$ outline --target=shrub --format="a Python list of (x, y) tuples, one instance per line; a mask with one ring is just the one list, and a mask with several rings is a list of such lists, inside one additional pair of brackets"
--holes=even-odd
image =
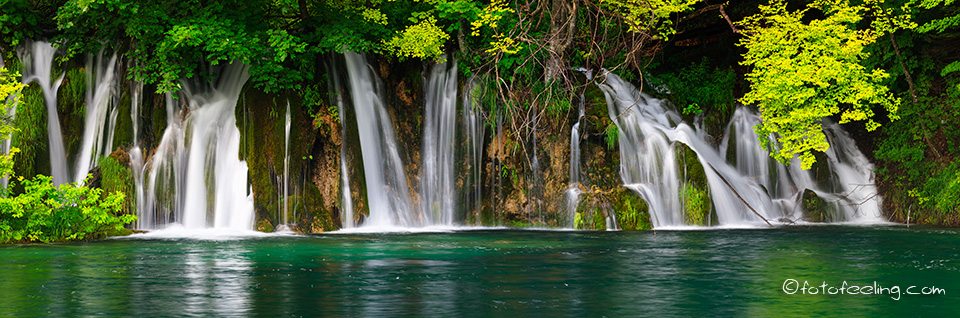
[(39, 175), (32, 180), (23, 181), (25, 192), (18, 196), (0, 198), (0, 243), (23, 242), (46, 242), (95, 239), (105, 237), (110, 231), (123, 231), (123, 225), (137, 220), (135, 215), (115, 215), (121, 208), (125, 195), (119, 192), (101, 198), (102, 190), (73, 184), (64, 184), (58, 187), (53, 185), (52, 177)]

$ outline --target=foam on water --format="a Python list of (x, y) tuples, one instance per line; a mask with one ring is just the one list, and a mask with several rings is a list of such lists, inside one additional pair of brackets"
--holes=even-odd
[(188, 228), (176, 223), (174, 223), (162, 229), (149, 231), (144, 233), (139, 233), (117, 239), (186, 239), (208, 241), (225, 241), (249, 239), (300, 235), (293, 232), (284, 232), (266, 233), (253, 230), (246, 230), (234, 228)]

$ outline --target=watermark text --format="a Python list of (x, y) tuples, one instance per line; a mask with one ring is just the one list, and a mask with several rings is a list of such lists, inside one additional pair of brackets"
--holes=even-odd
[(900, 300), (902, 295), (945, 295), (947, 290), (933, 286), (917, 286), (913, 285), (903, 288), (899, 285), (889, 286), (883, 286), (875, 281), (869, 285), (863, 285), (849, 284), (846, 280), (837, 285), (832, 285), (824, 281), (819, 284), (809, 282), (805, 280), (801, 282), (795, 279), (786, 279), (782, 286), (782, 291), (787, 294), (792, 295), (796, 294), (809, 295), (889, 295), (892, 300)]

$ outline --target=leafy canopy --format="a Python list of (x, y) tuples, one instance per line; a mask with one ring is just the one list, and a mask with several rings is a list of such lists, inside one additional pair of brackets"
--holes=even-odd
[[(874, 119), (873, 105), (878, 105), (888, 111), (890, 120), (898, 119), (897, 111), (900, 101), (881, 82), (889, 76), (884, 70), (864, 68), (863, 61), (869, 55), (863, 50), (890, 29), (869, 29), (859, 30), (855, 28), (869, 8), (865, 5), (852, 5), (846, 0), (819, 0), (798, 11), (787, 11), (785, 0), (772, 0), (771, 4), (760, 6), (760, 14), (746, 18), (742, 23), (746, 36), (739, 44), (747, 49), (742, 64), (753, 68), (746, 76), (751, 88), (740, 101), (746, 104), (754, 104), (760, 107), (762, 123), (753, 128), (759, 136), (772, 135), (775, 140), (760, 138), (762, 147), (781, 163), (786, 163), (798, 155), (804, 169), (809, 169), (815, 161), (813, 151), (826, 151), (829, 145), (822, 130), (821, 121), (824, 117), (840, 114), (840, 124), (855, 121), (866, 121), (866, 128), (871, 131), (880, 126)], [(825, 17), (820, 19), (804, 18), (812, 10), (821, 11)]]
[(624, 0), (603, 0), (601, 3), (603, 7), (610, 9), (617, 15), (621, 17), (628, 26), (628, 31), (645, 34), (649, 36), (665, 40), (676, 33), (673, 23), (669, 17), (674, 14), (692, 10), (695, 5), (704, 0), (652, 0), (646, 1)]

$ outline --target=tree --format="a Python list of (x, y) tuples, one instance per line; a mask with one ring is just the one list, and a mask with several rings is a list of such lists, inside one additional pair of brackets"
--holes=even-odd
[[(9, 115), (9, 110), (14, 109), (19, 99), (20, 93), (24, 85), (17, 80), (18, 74), (8, 72), (7, 68), (0, 68), (0, 99), (0, 115), (0, 140), (4, 140), (9, 139), (12, 133), (16, 130), (13, 125), (12, 119)], [(6, 153), (0, 153), (0, 178), (9, 178), (13, 171), (13, 156), (20, 150), (14, 147)]]
[[(788, 11), (785, 0), (774, 0), (768, 5), (761, 5), (759, 14), (747, 18), (741, 23), (745, 37), (740, 44), (747, 49), (742, 64), (753, 68), (746, 76), (751, 88), (740, 101), (746, 104), (754, 104), (760, 107), (762, 123), (754, 128), (759, 136), (774, 136), (773, 140), (761, 138), (761, 144), (774, 158), (785, 164), (798, 155), (804, 169), (809, 169), (815, 161), (813, 151), (826, 151), (829, 145), (820, 125), (823, 118), (839, 114), (841, 124), (853, 121), (866, 121), (866, 130), (871, 131), (880, 126), (873, 118), (875, 104), (884, 108), (892, 121), (898, 119), (897, 109), (901, 101), (881, 82), (890, 75), (880, 69), (868, 69), (862, 65), (867, 56), (865, 49), (887, 30), (871, 28), (857, 30), (856, 26), (870, 7), (852, 5), (846, 0), (818, 0), (799, 11)], [(812, 11), (819, 11), (825, 18), (811, 19), (804, 15)]]

